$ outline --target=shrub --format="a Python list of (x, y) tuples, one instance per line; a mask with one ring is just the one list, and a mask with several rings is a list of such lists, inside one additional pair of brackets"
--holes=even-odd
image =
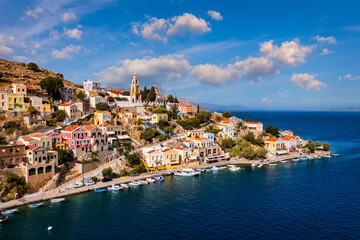
[(236, 143), (233, 139), (229, 138), (226, 138), (222, 140), (221, 143), (222, 147), (228, 149), (229, 149), (235, 146), (236, 144)]
[(227, 111), (223, 113), (222, 116), (226, 118), (230, 118), (231, 117), (231, 113)]
[(266, 157), (267, 151), (263, 148), (258, 148), (255, 152), (256, 157), (260, 159), (265, 159)]
[(315, 147), (319, 148), (320, 147), (322, 146), (322, 143), (318, 141), (315, 143)]
[(56, 122), (60, 122), (64, 121), (67, 115), (65, 111), (63, 110), (57, 110), (55, 113), (55, 118)]
[(110, 113), (111, 109), (111, 108), (107, 103), (103, 102), (100, 102), (96, 103), (95, 107), (97, 111), (109, 111)]
[(36, 63), (32, 62), (31, 62), (27, 64), (27, 68), (31, 70), (38, 70), (38, 65)]
[(84, 91), (79, 91), (76, 96), (77, 98), (83, 101), (84, 100), (88, 97), (87, 96)]
[(251, 160), (255, 158), (256, 154), (252, 147), (245, 147), (242, 151), (244, 157), (247, 159)]
[(111, 179), (113, 174), (113, 171), (111, 167), (107, 167), (109, 168), (104, 168), (102, 171), (103, 178), (106, 179)]
[(265, 144), (264, 139), (260, 136), (258, 136), (255, 141), (256, 145), (257, 145), (261, 147), (263, 147)]
[(330, 150), (331, 146), (329, 143), (325, 142), (324, 144), (323, 142), (323, 149), (327, 151)]
[(211, 119), (212, 113), (204, 111), (200, 111), (202, 112), (198, 112), (196, 115), (196, 118), (199, 119), (200, 123), (203, 123), (209, 121)]
[(94, 176), (90, 179), (93, 180), (95, 182), (99, 181), (97, 177)]

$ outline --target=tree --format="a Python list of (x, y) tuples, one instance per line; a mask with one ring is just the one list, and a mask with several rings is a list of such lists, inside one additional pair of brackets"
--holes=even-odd
[(243, 157), (243, 155), (240, 147), (238, 146), (234, 146), (236, 147), (231, 148), (229, 152), (230, 152), (230, 157)]
[(67, 116), (66, 112), (63, 110), (57, 110), (55, 113), (55, 118), (56, 122), (60, 122), (64, 121)]
[(103, 178), (106, 179), (111, 179), (113, 174), (113, 171), (111, 167), (107, 167), (109, 168), (104, 168), (102, 171)]
[(121, 94), (124, 96), (130, 96), (130, 92), (129, 91), (125, 91)]
[(199, 112), (196, 114), (196, 118), (199, 119), (201, 123), (203, 123), (209, 121), (211, 119), (212, 113), (204, 111), (200, 111), (202, 112)]
[(197, 105), (197, 113), (201, 112), (200, 111), (200, 108), (198, 103)]
[(84, 91), (79, 91), (77, 95), (75, 96), (82, 101), (84, 101), (87, 97), (87, 96)]
[(270, 124), (265, 128), (265, 132), (271, 134), (271, 133), (273, 130), (273, 128), (271, 124)]
[(228, 149), (229, 149), (235, 146), (236, 144), (236, 143), (233, 139), (229, 138), (226, 138), (222, 140), (221, 143), (222, 147)]
[(154, 113), (166, 113), (167, 112), (166, 107), (162, 106), (160, 106), (156, 108), (153, 112)]
[(255, 158), (256, 154), (252, 147), (245, 147), (242, 151), (244, 158), (251, 160)]
[(170, 126), (170, 123), (166, 120), (164, 119), (160, 119), (162, 120), (159, 120), (157, 124), (160, 129), (162, 130), (166, 127)]
[(251, 143), (251, 144), (255, 144), (256, 143), (255, 138), (255, 136), (253, 132), (251, 132), (247, 133), (247, 134), (243, 136), (243, 139)]
[(322, 143), (320, 141), (316, 141), (318, 142), (315, 142), (315, 147), (318, 148), (322, 146)]
[(141, 99), (146, 100), (147, 99), (148, 91), (146, 87), (146, 85), (143, 90), (143, 91), (140, 92), (141, 98)]
[(32, 117), (38, 114), (39, 113), (36, 109), (35, 107), (31, 106), (29, 106), (27, 110), (29, 112), (30, 116), (31, 117)]
[(174, 102), (174, 97), (172, 95), (168, 95), (167, 99), (166, 100), (167, 102), (172, 103)]
[(174, 99), (174, 103), (179, 103), (178, 99), (177, 98), (176, 96)]
[(231, 117), (231, 113), (227, 111), (223, 113), (222, 116), (226, 118), (230, 118)]
[(312, 153), (316, 152), (315, 151), (315, 145), (311, 139), (308, 139), (308, 143), (303, 147), (310, 149), (308, 150)]
[(142, 126), (142, 121), (143, 123), (142, 119), (138, 118), (136, 121), (136, 125), (140, 126), (141, 124)]
[(323, 144), (323, 149), (326, 151), (330, 150), (331, 146), (329, 143), (325, 142)]
[(256, 145), (257, 145), (261, 147), (263, 147), (265, 144), (264, 139), (260, 136), (258, 136), (255, 141)]
[(173, 129), (173, 127), (171, 126), (167, 126), (162, 129), (165, 133), (172, 133)]
[(159, 135), (158, 131), (154, 128), (149, 128), (147, 129), (140, 134), (140, 138), (145, 140), (149, 142), (151, 142), (153, 138), (157, 136), (158, 135)]
[(125, 155), (127, 159), (130, 166), (133, 167), (139, 164), (140, 164), (141, 160), (140, 159), (140, 154), (137, 152), (136, 152), (132, 154), (128, 154), (128, 153)]
[(281, 132), (279, 132), (277, 127), (273, 128), (273, 126), (269, 124), (265, 129), (265, 132), (270, 134), (275, 137), (279, 137), (280, 133)]
[(59, 90), (64, 87), (62, 79), (61, 79), (58, 77), (52, 77), (50, 76), (45, 78), (40, 81), (40, 86), (43, 90), (44, 88), (48, 94), (51, 98), (55, 100), (59, 100), (61, 96)]
[(267, 151), (263, 148), (258, 148), (255, 152), (256, 157), (260, 159), (265, 159), (266, 157)]
[(97, 111), (109, 111), (110, 113), (111, 109), (111, 108), (107, 103), (103, 102), (100, 102), (96, 103), (95, 107)]
[(13, 133), (14, 132), (16, 132), (14, 131), (20, 127), (20, 126), (17, 122), (13, 121), (9, 121), (6, 127), (6, 132), (5, 130), (6, 135), (9, 135)]
[(31, 70), (35, 70), (34, 71), (38, 70), (38, 65), (36, 63), (32, 62), (31, 62), (27, 64), (27, 68)]
[(167, 115), (168, 113), (169, 118), (174, 119), (178, 118), (177, 117), (178, 112), (179, 112), (177, 107), (175, 103), (168, 112)]
[(68, 149), (63, 149), (58, 148), (54, 149), (58, 152), (58, 161), (60, 165), (63, 164), (64, 164), (73, 160), (74, 159), (74, 155), (72, 150)]
[(156, 100), (156, 93), (154, 85), (150, 90), (147, 97), (148, 101), (153, 102)]

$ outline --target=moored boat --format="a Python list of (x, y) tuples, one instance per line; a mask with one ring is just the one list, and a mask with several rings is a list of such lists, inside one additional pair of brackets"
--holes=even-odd
[(260, 164), (256, 166), (259, 168), (263, 167), (263, 164)]
[(154, 179), (158, 182), (163, 182), (164, 181), (164, 177), (162, 176), (155, 176)]
[(287, 163), (287, 161), (286, 160), (282, 160), (281, 163)]
[(34, 204), (30, 204), (29, 207), (32, 208), (42, 207), (44, 203), (38, 203)]
[(214, 166), (210, 169), (213, 171), (218, 171), (222, 169), (219, 167)]
[(130, 188), (129, 184), (123, 183), (121, 185), (120, 183), (121, 187), (124, 187), (122, 188), (126, 189)]
[(110, 191), (118, 191), (124, 189), (120, 186), (118, 185), (114, 185), (114, 183), (111, 187), (107, 187), (107, 190)]
[(229, 170), (232, 171), (238, 171), (242, 169), (239, 167), (230, 167)]
[(294, 162), (297, 162), (301, 160), (298, 158), (296, 158), (291, 160)]
[(169, 176), (173, 174), (173, 172), (168, 172), (163, 174), (165, 175), (163, 176)]
[(139, 186), (142, 184), (140, 182), (136, 181), (131, 181), (129, 184), (129, 186), (134, 187)]
[(0, 223), (5, 222), (7, 219), (8, 221), (8, 216), (0, 216)]
[(189, 177), (194, 176), (199, 176), (200, 174), (200, 172), (193, 170), (195, 169), (189, 168), (184, 168), (180, 171), (178, 171), (174, 172), (174, 175), (177, 176)]
[(330, 155), (337, 157), (335, 156), (339, 156), (339, 154), (336, 154), (334, 153)]
[(321, 155), (322, 158), (331, 158), (331, 155)]
[(271, 166), (277, 166), (277, 164), (275, 163), (271, 163), (267, 165)]
[(105, 192), (108, 190), (104, 189), (95, 189), (94, 192), (96, 193), (100, 193)]
[(252, 163), (251, 166), (252, 167), (256, 167), (258, 165), (256, 163)]
[(152, 178), (146, 178), (146, 181), (150, 183), (154, 183), (156, 180)]
[(65, 198), (55, 198), (50, 200), (51, 203), (55, 203), (64, 202), (65, 200)]
[(3, 216), (4, 215), (8, 215), (11, 214), (18, 213), (18, 209), (13, 209), (11, 210), (6, 210), (1, 212)]
[(145, 180), (139, 180), (140, 184), (143, 185), (149, 184), (149, 182)]

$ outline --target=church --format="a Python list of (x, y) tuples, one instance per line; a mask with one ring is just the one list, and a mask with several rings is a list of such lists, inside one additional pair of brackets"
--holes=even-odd
[(141, 103), (141, 96), (139, 88), (138, 79), (136, 75), (133, 75), (131, 87), (130, 98), (130, 102), (133, 103)]

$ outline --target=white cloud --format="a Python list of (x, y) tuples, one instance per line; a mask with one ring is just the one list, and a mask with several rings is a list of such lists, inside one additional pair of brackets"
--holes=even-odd
[(277, 93), (281, 98), (285, 98), (289, 96), (288, 95), (287, 93), (284, 93), (280, 91), (277, 92)]
[(324, 87), (328, 87), (327, 86), (326, 84), (315, 79), (315, 76), (310, 74), (304, 73), (302, 74), (293, 74), (291, 80), (294, 84), (294, 85), (298, 87), (305, 88), (308, 90), (319, 90)]
[(254, 57), (249, 57), (243, 61), (236, 61), (234, 65), (239, 68), (242, 69), (243, 75), (244, 77), (255, 78), (256, 80), (260, 80), (262, 76), (277, 74), (279, 73), (278, 67), (277, 66), (273, 60), (265, 57), (253, 58)]
[(335, 44), (337, 43), (336, 39), (332, 36), (327, 37), (323, 37), (318, 35), (313, 38), (313, 39), (317, 41), (318, 42), (323, 42), (331, 44)]
[(173, 22), (167, 32), (168, 35), (178, 35), (183, 36), (189, 33), (196, 35), (202, 35), (206, 33), (211, 31), (211, 29), (208, 24), (204, 19), (200, 18), (188, 13), (184, 13), (183, 15), (173, 17), (171, 20)]
[(76, 54), (80, 52), (81, 48), (81, 47), (77, 45), (75, 46), (71, 44), (67, 46), (60, 51), (58, 50), (54, 50), (52, 53), (52, 58), (57, 59), (69, 59), (73, 58), (71, 56), (72, 54)]
[(145, 39), (151, 39), (159, 41), (162, 41), (163, 43), (167, 43), (167, 38), (163, 36), (160, 36), (160, 32), (163, 35), (168, 24), (168, 21), (164, 19), (158, 19), (155, 17), (147, 17), (149, 18), (148, 22), (147, 22), (143, 24), (137, 23), (132, 23), (132, 29), (133, 33), (137, 34), (141, 34)]
[(81, 40), (82, 31), (77, 28), (72, 29), (68, 29), (64, 28), (64, 31), (66, 35), (70, 38), (72, 38), (76, 39)]
[(26, 16), (20, 19), (21, 20), (25, 20), (25, 17), (27, 17), (31, 17), (37, 19), (39, 19), (39, 15), (43, 12), (43, 8), (39, 7), (38, 7), (33, 10), (29, 10), (25, 12), (25, 15)]
[(157, 58), (155, 57), (151, 58), (149, 57), (145, 57), (141, 59), (128, 59), (120, 61), (120, 66), (112, 66), (96, 74), (102, 81), (110, 83), (119, 83), (128, 81), (131, 77), (131, 75), (136, 73), (140, 77), (156, 81), (178, 78), (185, 74), (189, 71), (191, 67), (187, 60), (181, 55), (165, 55)]
[(334, 52), (331, 50), (326, 49), (328, 48), (324, 48), (320, 54), (320, 55), (324, 56), (332, 53)]
[(220, 85), (229, 81), (235, 78), (239, 78), (239, 70), (234, 67), (234, 66), (230, 64), (225, 68), (218, 67), (217, 65), (206, 63), (208, 64), (203, 64), (195, 66), (191, 71), (191, 75), (201, 82), (214, 85)]
[(265, 57), (277, 59), (281, 65), (295, 66), (301, 63), (306, 62), (305, 59), (306, 55), (311, 53), (315, 46), (304, 46), (300, 45), (300, 42), (297, 38), (292, 41), (286, 41), (282, 43), (280, 47), (272, 43), (275, 41), (271, 40), (260, 44), (261, 47), (260, 50), (263, 53)]
[(360, 75), (354, 75), (354, 76), (350, 74), (348, 74), (344, 76), (343, 79), (352, 81), (356, 80), (360, 80)]
[(13, 59), (18, 62), (28, 62), (29, 58), (28, 60), (28, 57), (24, 56), (14, 56)]
[(14, 50), (12, 48), (8, 47), (3, 44), (0, 44), (0, 56), (7, 57), (8, 57), (14, 54)]
[(61, 17), (62, 21), (67, 22), (73, 21), (77, 20), (77, 16), (72, 12), (67, 12), (63, 14), (62, 15)]
[(262, 99), (262, 103), (266, 104), (270, 104), (274, 101), (269, 99), (265, 97)]
[(61, 39), (60, 38), (57, 30), (53, 30), (51, 29), (49, 33), (49, 35), (50, 39), (55, 40)]
[(219, 21), (221, 21), (223, 18), (220, 13), (215, 11), (210, 10), (206, 13), (213, 19)]

